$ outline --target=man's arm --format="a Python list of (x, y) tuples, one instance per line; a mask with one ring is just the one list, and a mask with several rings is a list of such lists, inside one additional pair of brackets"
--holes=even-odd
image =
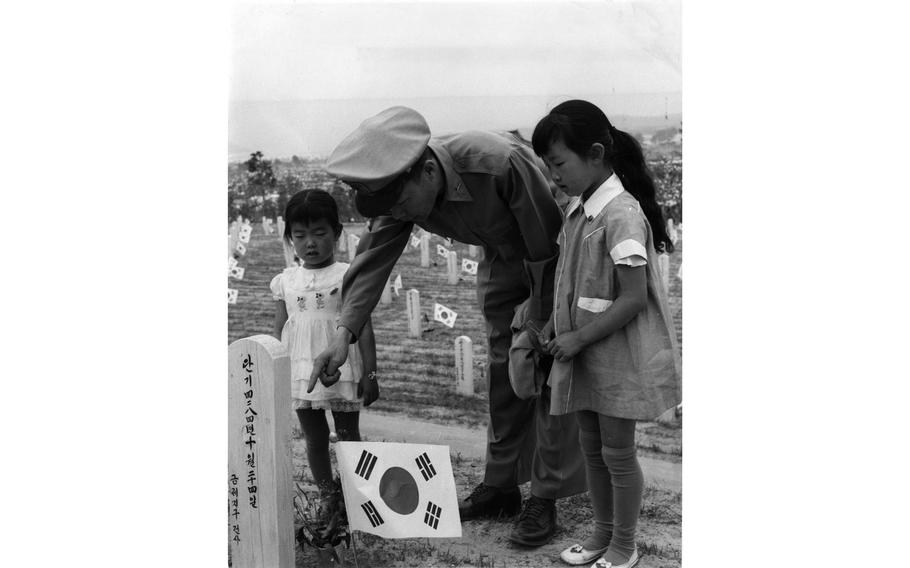
[(343, 304), (339, 325), (349, 329), (352, 335), (352, 341), (356, 339), (361, 329), (378, 303), (390, 275), (409, 239), (413, 226), (411, 222), (399, 221), (389, 216), (382, 216), (373, 220), (369, 231), (362, 236), (358, 246), (356, 255), (344, 277), (342, 289)]
[(355, 258), (345, 275), (342, 287), (342, 312), (334, 335), (328, 346), (315, 358), (307, 392), (312, 392), (317, 380), (321, 380), (325, 386), (329, 386), (341, 378), (338, 369), (347, 359), (349, 344), (354, 342), (378, 302), (390, 274), (408, 240), (413, 224), (396, 220), (390, 217), (380, 217), (372, 221), (369, 231), (361, 237)]
[(530, 318), (542, 323), (547, 320), (552, 309), (553, 293), (553, 281), (558, 254), (557, 235), (562, 223), (562, 216), (551, 192), (545, 177), (535, 164), (531, 155), (526, 149), (517, 149), (512, 152), (509, 162), (510, 168), (507, 181), (510, 208), (519, 226), (528, 255), (525, 261), (525, 269), (528, 275), (531, 287)]

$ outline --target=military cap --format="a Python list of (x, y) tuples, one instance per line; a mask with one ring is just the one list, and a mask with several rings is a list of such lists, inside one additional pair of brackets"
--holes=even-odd
[(424, 152), (430, 137), (430, 130), (424, 118), (415, 110), (397, 105), (365, 120), (334, 149), (327, 162), (326, 169), (328, 173), (340, 179), (355, 189), (358, 209), (365, 214), (360, 205), (369, 210), (368, 203), (372, 201), (388, 202), (392, 197), (396, 199), (400, 184), (389, 185), (416, 162)]

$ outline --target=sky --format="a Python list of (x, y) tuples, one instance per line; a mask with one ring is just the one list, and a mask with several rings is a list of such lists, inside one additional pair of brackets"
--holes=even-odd
[(302, 3), (290, 5), (236, 5), (231, 24), (229, 154), (242, 154), (257, 149), (276, 154), (325, 154), (363, 119), (397, 103), (412, 106), (424, 114), (434, 133), (471, 129), (529, 128), (553, 105), (570, 98), (586, 98), (602, 106), (609, 115), (650, 116), (681, 113), (681, 17), (679, 1), (552, 2)]

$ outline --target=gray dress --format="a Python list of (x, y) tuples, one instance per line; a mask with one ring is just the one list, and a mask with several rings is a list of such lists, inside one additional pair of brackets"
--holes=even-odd
[(618, 179), (612, 181), (616, 190), (597, 213), (579, 203), (570, 203), (559, 239), (561, 251), (557, 267), (554, 300), (554, 322), (556, 334), (578, 329), (605, 312), (619, 294), (615, 262), (632, 252), (647, 259), (647, 307), (621, 329), (588, 346), (569, 361), (555, 361), (549, 377), (551, 392), (551, 414), (565, 414), (581, 410), (588, 410), (619, 418), (651, 420), (681, 401), (681, 368), (678, 344), (659, 270), (650, 226), (637, 200), (620, 186)]

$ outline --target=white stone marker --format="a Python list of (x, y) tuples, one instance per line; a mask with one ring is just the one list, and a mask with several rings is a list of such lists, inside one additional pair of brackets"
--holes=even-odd
[(457, 263), (457, 255), (456, 251), (449, 251), (447, 255), (447, 282), (451, 285), (457, 284), (458, 280), (459, 267)]
[(280, 215), (277, 218), (277, 231), (279, 238), (284, 239), (284, 232), (285, 224), (283, 219)]
[(348, 250), (348, 257), (350, 262), (353, 262), (357, 251), (357, 247), (360, 239), (357, 235), (350, 234), (347, 236), (348, 240), (347, 246)]
[(347, 252), (348, 248), (347, 243), (347, 234), (343, 228), (338, 240), (338, 248), (339, 252)]
[(665, 253), (658, 254), (658, 265), (661, 278), (665, 291), (669, 294), (670, 278), (670, 274), (669, 255)]
[(456, 390), (459, 394), (470, 395), (474, 395), (473, 374), (473, 349), (472, 340), (466, 336), (459, 336), (455, 341), (454, 348), (456, 380)]
[(419, 291), (415, 289), (410, 289), (406, 294), (406, 303), (408, 326), (408, 337), (421, 338), (421, 327), (422, 329), (420, 302), (419, 295)]
[(269, 335), (257, 335), (236, 341), (229, 346), (229, 444), (228, 501), (229, 537), (232, 565), (236, 568), (294, 568), (294, 539), (290, 412), (288, 405), (291, 396), (289, 356), (281, 342)]
[(282, 238), (281, 242), (282, 242), (284, 258), (285, 258), (286, 267), (290, 267), (297, 266), (295, 259), (296, 253), (293, 247), (286, 239)]
[(477, 256), (478, 251), (478, 247), (475, 245), (469, 245), (468, 252), (469, 256), (473, 258)]
[(392, 303), (391, 288), (391, 281), (387, 280), (380, 299), (380, 303), (383, 305), (389, 305)]
[(673, 245), (677, 245), (676, 244), (678, 240), (678, 235), (677, 230), (674, 225), (673, 218), (667, 218), (666, 228), (668, 237)]
[(424, 231), (420, 237), (420, 249), (421, 253), (420, 266), (423, 267), (429, 267), (430, 263), (429, 258), (429, 233)]
[(229, 256), (231, 256), (236, 249), (237, 245), (239, 242), (240, 224), (235, 221), (230, 224), (229, 233)]

